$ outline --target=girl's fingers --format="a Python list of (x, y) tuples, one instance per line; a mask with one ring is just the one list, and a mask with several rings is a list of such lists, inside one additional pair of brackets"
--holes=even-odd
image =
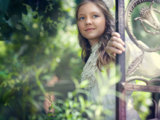
[(112, 37), (111, 40), (111, 41), (115, 41), (123, 45), (124, 47), (125, 44), (121, 38), (116, 37)]
[(123, 45), (115, 41), (112, 42), (112, 47), (114, 47), (122, 51), (125, 51), (125, 49)]
[(120, 34), (117, 32), (112, 32), (112, 36), (114, 36), (120, 38)]
[(125, 46), (124, 48), (125, 43), (123, 41), (120, 37), (120, 34), (116, 32), (113, 32), (112, 35), (111, 39), (109, 40), (106, 48), (106, 52), (110, 55), (116, 56), (114, 55), (119, 54), (121, 54), (124, 50), (125, 52)]
[(108, 47), (106, 51), (108, 54), (111, 54), (115, 56), (115, 54), (121, 54), (122, 52), (122, 51), (116, 48), (112, 47)]
[(114, 47), (122, 51), (125, 51), (124, 45), (121, 44), (123, 43), (115, 41), (111, 40), (110, 40), (107, 45), (109, 47)]
[(124, 41), (122, 40), (119, 33), (117, 32), (112, 32), (112, 36), (111, 39), (116, 40), (118, 41), (116, 42), (119, 42), (124, 45), (125, 45)]

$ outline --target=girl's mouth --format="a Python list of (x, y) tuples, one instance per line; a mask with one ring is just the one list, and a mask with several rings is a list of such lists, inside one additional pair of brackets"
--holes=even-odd
[(87, 32), (95, 30), (95, 28), (87, 28), (85, 31)]

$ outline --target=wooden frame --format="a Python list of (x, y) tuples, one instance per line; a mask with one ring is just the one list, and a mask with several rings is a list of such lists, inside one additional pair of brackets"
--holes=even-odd
[[(120, 70), (122, 74), (120, 82), (116, 85), (116, 93), (119, 92), (123, 94), (124, 96), (121, 97), (122, 99), (119, 98), (117, 93), (116, 96), (116, 120), (126, 120), (126, 105), (124, 97), (125, 99), (125, 92), (123, 88), (122, 83), (125, 82), (125, 59), (124, 61), (125, 57), (125, 53), (120, 54), (122, 55), (117, 55), (116, 60), (116, 64), (120, 65)], [(115, 20), (116, 28), (116, 32), (119, 32), (121, 36), (122, 40), (126, 41), (125, 40), (125, 13), (124, 0), (116, 0), (116, 22)]]
[[(160, 86), (157, 86), (149, 84), (146, 82), (146, 85), (139, 85), (128, 83), (131, 81), (127, 82), (126, 83), (125, 76), (125, 53), (116, 56), (116, 64), (120, 66), (121, 75), (121, 79), (120, 79), (119, 83), (116, 84), (116, 120), (126, 120), (126, 104), (125, 100), (126, 94), (124, 94), (128, 91), (139, 91), (150, 92), (155, 94), (156, 93), (160, 93)], [(116, 32), (119, 32), (123, 41), (125, 41), (125, 5), (125, 0), (116, 0), (116, 22), (115, 20), (116, 26)], [(155, 108), (154, 113), (152, 113), (154, 117), (153, 119), (149, 119), (152, 120), (158, 120), (160, 116), (159, 114), (158, 116), (158, 105), (155, 101)], [(122, 94), (120, 95), (120, 97), (118, 93)], [(153, 0), (149, 0), (147, 1), (151, 1)], [(138, 80), (140, 79), (136, 79), (134, 80)], [(142, 80), (143, 81), (145, 82), (146, 81)]]

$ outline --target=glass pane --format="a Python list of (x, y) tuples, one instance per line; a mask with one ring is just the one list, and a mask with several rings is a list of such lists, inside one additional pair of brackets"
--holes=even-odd
[(127, 35), (130, 37), (126, 37), (126, 50), (126, 62), (127, 60), (126, 69), (126, 76), (128, 80), (134, 78), (132, 77), (143, 78), (146, 80), (150, 80), (154, 78), (158, 78), (160, 75), (160, 24), (160, 4), (157, 2), (148, 2), (139, 0), (132, 0), (128, 5), (126, 11), (126, 29)]
[[(142, 120), (154, 118), (158, 118), (159, 117), (155, 115), (155, 110), (159, 111), (157, 110), (155, 106), (159, 104), (158, 103), (160, 96), (158, 93), (154, 94), (150, 93), (152, 92), (158, 91), (157, 88), (159, 88), (160, 82), (160, 1), (158, 0), (153, 1), (151, 0), (131, 0), (131, 1), (127, 3), (125, 18), (126, 30), (126, 81), (132, 81), (128, 83), (130, 83), (135, 85), (144, 85), (142, 86), (151, 85), (156, 85), (156, 87), (148, 88), (150, 87), (143, 87), (143, 90), (141, 86), (138, 86), (137, 89), (144, 91), (148, 91), (148, 93), (146, 92), (127, 92), (127, 109), (129, 109), (129, 106), (132, 106)], [(153, 89), (156, 88), (156, 90)], [(154, 100), (152, 99), (155, 98)]]

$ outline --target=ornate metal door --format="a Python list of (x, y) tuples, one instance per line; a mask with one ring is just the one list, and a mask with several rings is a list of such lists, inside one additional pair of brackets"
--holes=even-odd
[[(116, 90), (121, 93), (121, 98), (119, 97), (116, 98), (116, 119), (119, 120), (126, 120), (126, 103), (125, 99), (126, 97), (126, 93), (129, 91), (133, 92), (134, 91), (140, 91), (149, 92), (153, 93), (153, 97), (154, 96), (159, 93), (160, 93), (160, 86), (158, 85), (160, 82), (160, 0), (130, 0), (125, 10), (125, 4), (124, 0), (116, 0), (116, 31), (120, 33), (122, 38), (122, 39), (126, 41), (126, 47), (129, 46), (126, 50), (126, 56), (124, 52), (122, 55), (118, 55), (117, 58), (117, 64), (120, 64), (120, 68), (122, 72), (122, 77), (120, 81), (116, 86)], [(160, 115), (158, 115), (158, 108), (159, 100), (158, 99), (154, 100), (153, 99), (154, 107), (154, 116), (148, 119), (156, 120), (160, 119)], [(142, 81), (147, 85), (140, 85), (135, 82), (136, 81)], [(124, 59), (126, 59), (126, 64)], [(126, 29), (126, 33), (125, 35), (125, 31)]]

